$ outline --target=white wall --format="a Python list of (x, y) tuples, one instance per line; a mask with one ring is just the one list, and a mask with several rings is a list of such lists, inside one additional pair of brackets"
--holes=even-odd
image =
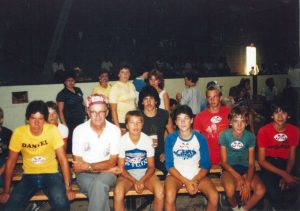
[[(14, 129), (19, 126), (25, 123), (25, 111), (28, 103), (20, 104), (12, 104), (12, 92), (27, 91), (28, 93), (28, 98), (29, 102), (33, 100), (42, 100), (47, 101), (51, 100), (55, 101), (56, 95), (64, 86), (61, 84), (49, 84), (45, 85), (35, 85), (13, 86), (6, 86), (0, 87), (0, 106), (4, 111), (4, 125), (10, 129)], [(231, 76), (229, 77), (211, 77), (199, 78), (198, 85), (200, 89), (205, 95), (205, 89), (207, 82), (214, 80), (218, 81), (219, 84), (223, 86), (223, 96), (228, 96), (228, 93), (231, 86), (237, 85), (242, 77), (240, 76)], [(165, 79), (165, 88), (168, 92), (170, 97), (174, 98), (177, 92), (181, 92), (184, 88), (184, 81), (181, 77), (181, 79)], [(83, 92), (85, 97), (91, 93), (94, 86), (98, 84), (95, 82), (91, 82), (89, 83), (77, 83), (77, 86), (81, 88)], [(272, 76), (275, 80), (276, 86), (280, 92), (285, 86), (287, 75), (276, 75)], [(260, 94), (263, 87), (265, 79), (271, 76), (258, 76), (258, 94)]]

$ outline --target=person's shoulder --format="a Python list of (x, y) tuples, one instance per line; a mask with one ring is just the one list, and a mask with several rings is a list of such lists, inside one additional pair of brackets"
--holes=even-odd
[(197, 137), (198, 141), (202, 142), (203, 141), (207, 141), (206, 137), (200, 132), (199, 132), (195, 130), (193, 130), (193, 134)]
[(12, 130), (9, 129), (5, 127), (2, 127), (1, 129), (3, 133), (8, 134), (12, 134)]
[(287, 128), (296, 132), (299, 133), (300, 129), (296, 126), (292, 124), (288, 123), (286, 125)]
[(160, 116), (168, 116), (168, 111), (164, 109), (158, 108), (157, 111), (157, 115)]
[(43, 127), (43, 130), (48, 131), (57, 130), (57, 127), (54, 125), (47, 123), (45, 123)]
[(115, 132), (120, 133), (120, 128), (115, 125), (107, 120), (106, 121), (106, 126), (105, 126), (107, 130), (110, 130), (113, 135)]
[(224, 112), (229, 113), (231, 110), (231, 108), (225, 106), (221, 106), (220, 109), (221, 112)]
[(166, 137), (166, 140), (173, 140), (177, 138), (178, 136), (179, 138), (179, 132), (180, 131), (176, 130), (170, 134)]
[(244, 132), (244, 136), (249, 137), (253, 139), (255, 139), (255, 135), (251, 132), (249, 130), (245, 129)]
[(232, 134), (232, 130), (233, 129), (229, 128), (227, 129), (223, 131), (222, 131), (220, 135), (223, 136), (227, 136), (231, 134)]
[(68, 130), (68, 127), (65, 125), (61, 123), (59, 123), (58, 126), (59, 127), (63, 129), (64, 130)]
[(151, 142), (151, 140), (150, 136), (149, 136), (143, 132), (141, 132), (141, 139), (149, 141), (147, 140), (150, 140)]
[(78, 131), (87, 130), (90, 126), (90, 120), (89, 120), (87, 121), (86, 121), (82, 123), (75, 127), (74, 131)]
[(25, 132), (29, 131), (29, 125), (27, 124), (23, 125), (22, 125), (18, 127), (14, 130), (14, 133), (27, 133)]

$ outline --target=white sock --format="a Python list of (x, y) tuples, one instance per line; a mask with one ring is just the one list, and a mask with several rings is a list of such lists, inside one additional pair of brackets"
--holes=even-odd
[(236, 207), (232, 207), (232, 210), (235, 211), (239, 211), (238, 204)]

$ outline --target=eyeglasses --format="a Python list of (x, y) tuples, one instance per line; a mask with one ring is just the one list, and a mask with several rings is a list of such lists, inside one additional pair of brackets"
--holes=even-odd
[(106, 115), (107, 110), (104, 111), (97, 111), (99, 112), (95, 111), (91, 111), (89, 112), (91, 116), (91, 117), (96, 118), (94, 117)]

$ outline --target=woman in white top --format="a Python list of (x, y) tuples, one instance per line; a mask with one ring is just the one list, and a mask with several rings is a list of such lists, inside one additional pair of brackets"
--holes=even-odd
[(149, 74), (148, 76), (149, 80), (149, 85), (153, 86), (157, 91), (159, 95), (160, 99), (160, 104), (159, 108), (167, 110), (169, 113), (170, 111), (170, 101), (169, 96), (166, 90), (164, 90), (164, 80), (163, 75), (160, 71), (156, 70), (152, 70)]

